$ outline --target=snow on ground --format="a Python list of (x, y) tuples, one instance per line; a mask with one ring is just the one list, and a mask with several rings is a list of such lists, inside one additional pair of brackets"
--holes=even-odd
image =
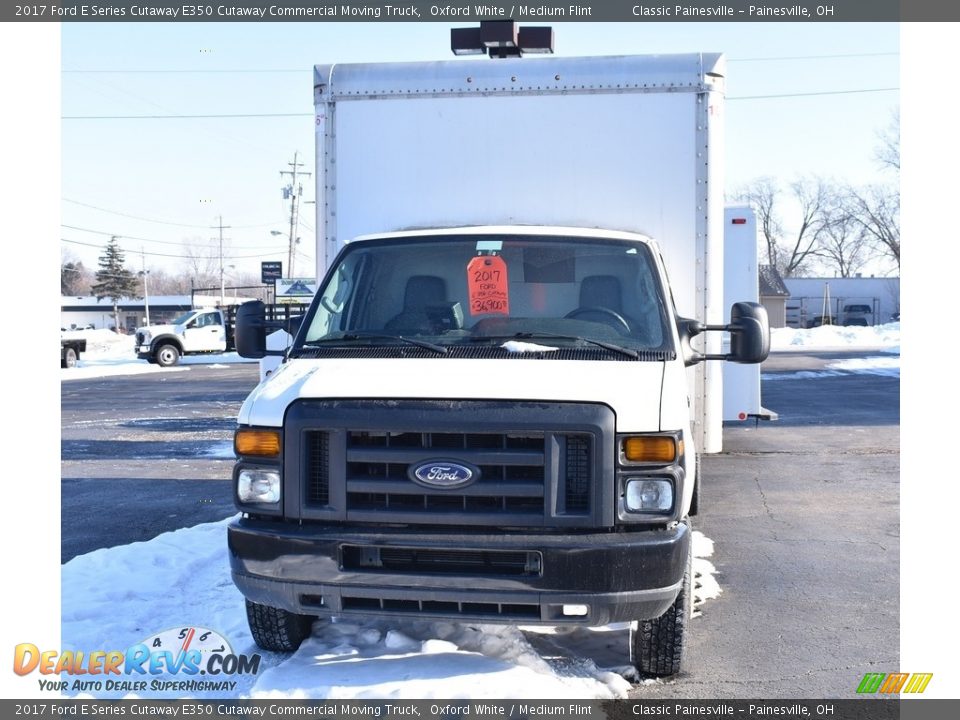
[(844, 377), (856, 373), (867, 374), (900, 378), (900, 358), (898, 353), (896, 356), (882, 356), (844, 359), (827, 364), (825, 370), (772, 373), (763, 373), (761, 376), (764, 381), (771, 381), (824, 378), (831, 377)]
[[(259, 674), (229, 676), (238, 685), (229, 693), (217, 692), (212, 695), (271, 699), (438, 698), (623, 698), (631, 684), (611, 668), (627, 659), (623, 657), (604, 668), (583, 655), (584, 647), (577, 641), (573, 658), (568, 647), (559, 653), (550, 651), (553, 646), (515, 626), (487, 625), (468, 623), (370, 619), (316, 622), (312, 636), (292, 656), (258, 650), (248, 631), (243, 598), (230, 579), (226, 532), (229, 519), (160, 535), (150, 541), (99, 550), (75, 558), (62, 566), (62, 648), (75, 651), (124, 649), (166, 629), (195, 626), (216, 630), (228, 639), (235, 653), (262, 655)], [(697, 568), (706, 568), (709, 580), (699, 579), (702, 598), (715, 597), (719, 589), (712, 580), (712, 564), (697, 559)], [(592, 633), (601, 640), (610, 628), (557, 630), (557, 636)], [(712, 541), (695, 532), (695, 550), (708, 556), (712, 551)], [(147, 692), (135, 693), (141, 697), (180, 697), (180, 693)], [(92, 694), (97, 697), (118, 697), (128, 693), (101, 691)], [(183, 676), (162, 677), (183, 680)]]
[(772, 351), (812, 350), (875, 349), (897, 347), (900, 343), (900, 322), (895, 322), (882, 325), (865, 327), (861, 326), (825, 326), (807, 329), (775, 328), (771, 329), (771, 347)]
[(875, 350), (885, 355), (838, 360), (827, 364), (823, 370), (771, 373), (763, 373), (761, 377), (765, 381), (843, 377), (855, 373), (861, 373), (900, 378), (900, 322), (870, 327), (855, 326), (851, 327), (829, 326), (800, 330), (789, 328), (776, 328), (771, 330), (772, 351), (823, 350)]
[(81, 353), (77, 367), (61, 369), (61, 380), (87, 379), (121, 375), (128, 375), (163, 372), (175, 372), (187, 370), (184, 366), (201, 364), (205, 365), (216, 364), (221, 367), (225, 364), (257, 362), (240, 357), (236, 352), (211, 354), (189, 355), (181, 358), (177, 366), (165, 368), (137, 358), (135, 352), (135, 338), (130, 335), (118, 334), (106, 329), (71, 331), (60, 333), (63, 338), (81, 338), (87, 340), (87, 350)]
[(203, 457), (218, 459), (230, 459), (232, 460), (236, 458), (234, 451), (232, 440), (215, 443), (201, 453)]

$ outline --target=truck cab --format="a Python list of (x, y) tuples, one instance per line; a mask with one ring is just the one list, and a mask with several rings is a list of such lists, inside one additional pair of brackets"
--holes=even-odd
[[(437, 229), (366, 236), (348, 243), (333, 262), (281, 368), (258, 386), (241, 407), (235, 439), (234, 499), (242, 514), (228, 530), (233, 580), (245, 596), (254, 640), (268, 650), (296, 649), (317, 617), (362, 615), (457, 619), (466, 621), (589, 626), (631, 620), (631, 652), (638, 671), (659, 677), (679, 671), (683, 632), (691, 598), (691, 536), (689, 516), (696, 491), (696, 449), (690, 421), (687, 368), (709, 358), (759, 363), (770, 347), (763, 307), (745, 302), (733, 306), (731, 324), (715, 327), (677, 316), (661, 254), (653, 241), (642, 234), (558, 227), (497, 227)], [(267, 330), (262, 303), (246, 303), (237, 314), (237, 349), (245, 357), (263, 357)], [(693, 350), (693, 337), (710, 329), (730, 332), (730, 353), (720, 358)]]

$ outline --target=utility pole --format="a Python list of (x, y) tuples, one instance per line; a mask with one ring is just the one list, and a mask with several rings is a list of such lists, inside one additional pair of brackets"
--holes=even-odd
[(297, 242), (296, 232), (298, 223), (299, 199), (302, 194), (302, 186), (297, 179), (302, 175), (311, 176), (310, 172), (302, 172), (297, 169), (304, 164), (297, 161), (299, 152), (295, 151), (293, 162), (287, 164), (293, 169), (289, 171), (280, 171), (281, 176), (291, 175), (291, 183), (282, 188), (284, 198), (291, 200), (288, 257), (288, 277), (294, 277), (295, 246)]
[(219, 266), (220, 288), (220, 306), (223, 307), (225, 303), (224, 261), (223, 250), (223, 230), (232, 227), (223, 225), (222, 215), (220, 215), (218, 225), (212, 227), (219, 230), (219, 238), (211, 238), (215, 240), (219, 239)]
[(146, 268), (145, 263), (145, 253), (141, 245), (142, 270), (140, 274), (143, 276), (145, 312), (145, 322), (146, 326), (150, 325), (149, 303), (148, 284), (148, 276), (149, 272)]

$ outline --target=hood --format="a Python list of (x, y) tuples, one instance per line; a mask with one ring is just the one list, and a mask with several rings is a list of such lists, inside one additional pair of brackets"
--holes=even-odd
[(180, 325), (164, 324), (159, 325), (154, 325), (138, 327), (136, 332), (151, 336), (157, 336), (163, 334), (173, 334), (182, 335), (183, 333), (184, 326)]
[(647, 432), (660, 430), (660, 407), (665, 362), (543, 360), (539, 359), (426, 359), (297, 359), (286, 363), (256, 387), (241, 407), (238, 422), (243, 425), (281, 427), (287, 406), (296, 400), (305, 398), (506, 400), (596, 402), (610, 406), (616, 414), (618, 431)]

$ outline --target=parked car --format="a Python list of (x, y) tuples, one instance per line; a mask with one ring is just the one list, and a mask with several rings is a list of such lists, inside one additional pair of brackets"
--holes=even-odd
[(848, 304), (843, 307), (842, 316), (842, 326), (869, 326), (873, 313), (872, 306), (865, 304)]

